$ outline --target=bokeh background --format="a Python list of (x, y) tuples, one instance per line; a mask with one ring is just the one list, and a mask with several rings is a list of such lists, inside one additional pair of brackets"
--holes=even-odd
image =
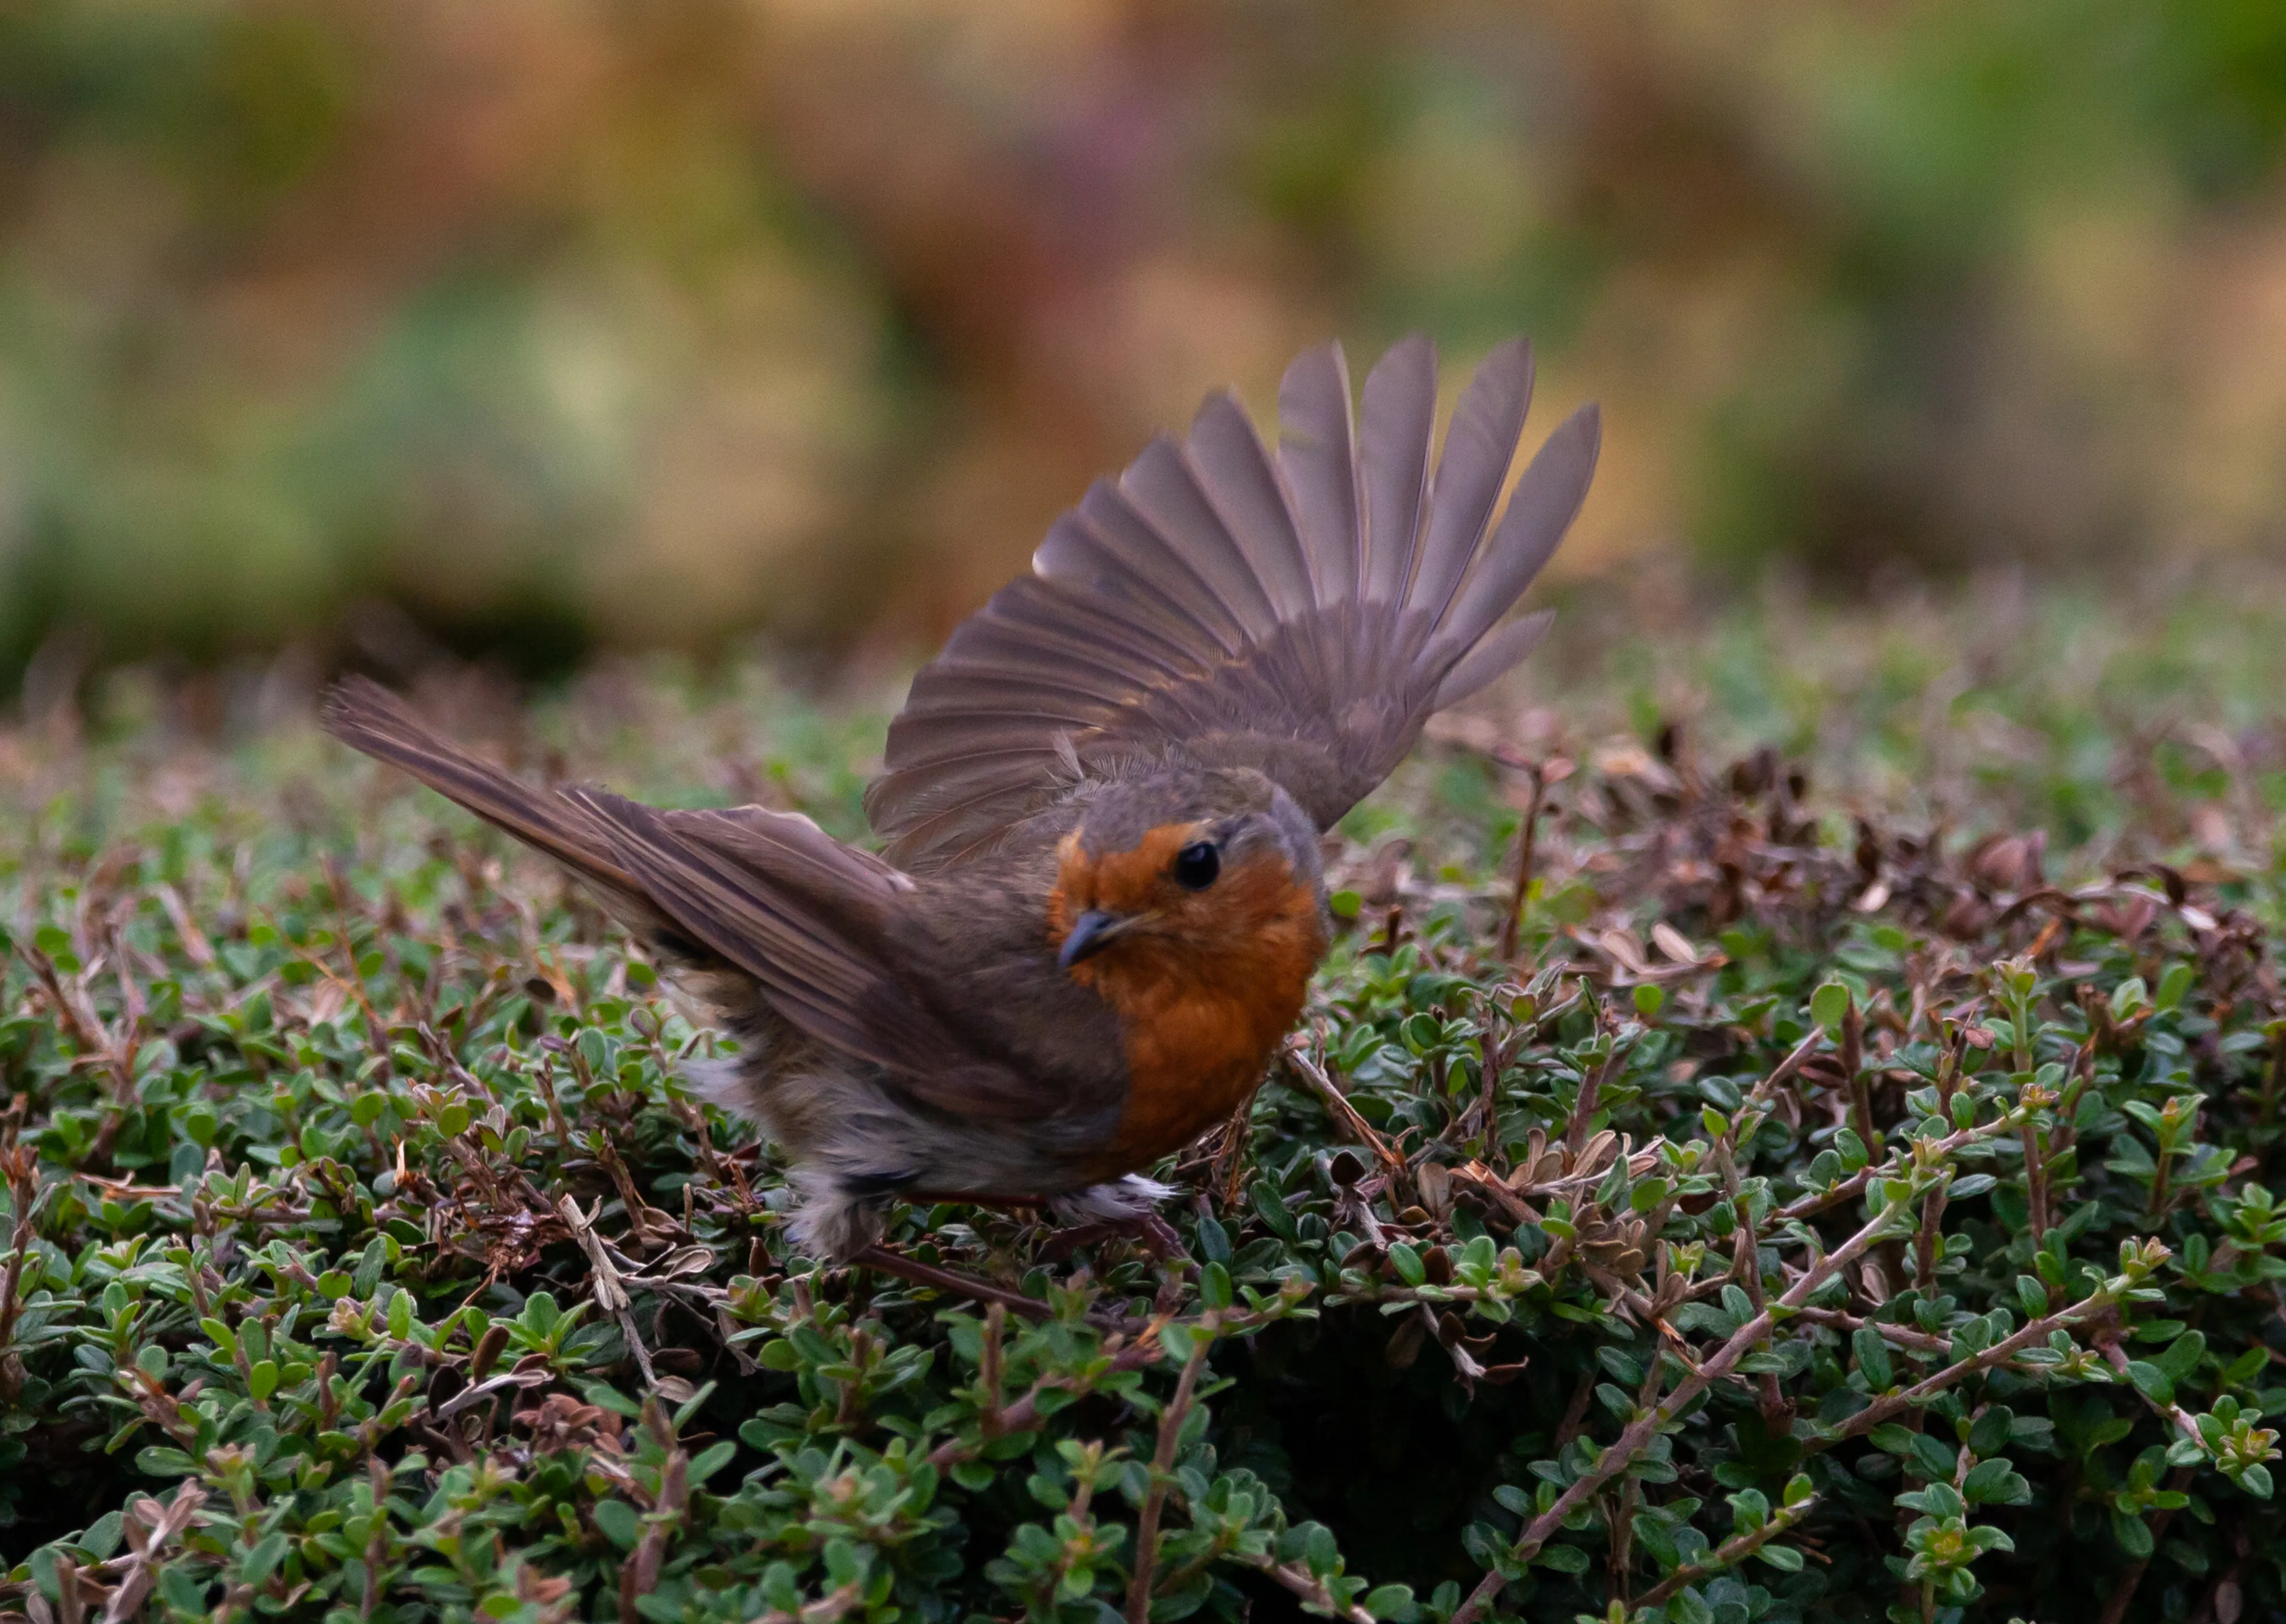
[(93, 661), (406, 660), (434, 646), (540, 672), (607, 648), (719, 649), (755, 636), (837, 654), (923, 647), (1024, 560), (1053, 513), (1224, 381), (1263, 412), (1292, 349), (1337, 334), (1360, 361), (1416, 326), (1446, 346), (1449, 374), (1512, 329), (1540, 341), (1542, 406), (1605, 403), (1604, 470), (1561, 569), (1588, 576), (1649, 558), (1712, 591), (1781, 573), (1840, 593), (2008, 564), (2077, 571), (2275, 551), (2286, 498), (2286, 10), (2273, 0), (22, 0), (0, 9), (0, 693), (54, 683)]

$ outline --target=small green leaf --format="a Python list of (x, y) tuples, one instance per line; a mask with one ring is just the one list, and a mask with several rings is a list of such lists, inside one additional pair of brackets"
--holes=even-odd
[(1360, 1604), (1377, 1620), (1385, 1620), (1387, 1624), (1409, 1624), (1419, 1616), (1420, 1610), (1410, 1586), (1393, 1582), (1376, 1588), (1364, 1596)]
[(1895, 1382), (1894, 1363), (1887, 1344), (1879, 1331), (1871, 1326), (1862, 1326), (1852, 1334), (1852, 1345), (1859, 1368), (1872, 1392), (1880, 1393), (1889, 1389)]
[(2114, 1510), (2111, 1520), (2114, 1536), (2123, 1552), (2132, 1559), (2140, 1560), (2149, 1557), (2155, 1548), (2154, 1538), (2148, 1527), (2141, 1518)]
[(259, 1586), (284, 1558), (289, 1548), (288, 1537), (281, 1533), (273, 1533), (262, 1540), (246, 1553), (240, 1565), (239, 1572), (243, 1582)]
[(1233, 1286), (1228, 1271), (1221, 1263), (1210, 1262), (1203, 1265), (1201, 1273), (1200, 1293), (1202, 1303), (1209, 1308), (1220, 1310), (1231, 1306), (1233, 1299)]
[(2164, 1406), (2173, 1402), (2174, 1383), (2157, 1365), (2143, 1360), (2130, 1360), (2126, 1367), (2126, 1373), (2134, 1386), (2155, 1403)]
[(596, 1502), (591, 1513), (595, 1525), (614, 1544), (624, 1550), (632, 1550), (640, 1540), (642, 1530), (641, 1519), (635, 1509), (624, 1500), (603, 1499)]
[(1982, 1502), (2001, 1498), (2008, 1490), (2010, 1478), (2014, 1476), (2006, 1458), (1996, 1458), (1981, 1462), (1968, 1472), (1961, 1486), (1967, 1499), (1972, 1502)]

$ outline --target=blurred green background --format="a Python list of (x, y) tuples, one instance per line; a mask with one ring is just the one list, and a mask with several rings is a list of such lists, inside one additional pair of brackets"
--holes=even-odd
[(1149, 0), (19, 0), (0, 8), (0, 692), (109, 659), (409, 662), (437, 646), (541, 669), (606, 647), (713, 649), (758, 632), (800, 647), (903, 651), (934, 637), (1022, 562), (1055, 512), (1226, 380), (1264, 412), (1291, 350), (1339, 334), (1359, 363), (1415, 326), (1446, 346), (1448, 376), (1512, 329), (1539, 339), (1543, 404), (1605, 403), (1604, 471), (1562, 566), (1576, 575), (1653, 556), (1720, 585), (1782, 569), (1850, 590), (2019, 560), (2044, 568), (2274, 550), (2286, 492), (2286, 7), (2267, 0), (1555, 0), (1500, 4)]

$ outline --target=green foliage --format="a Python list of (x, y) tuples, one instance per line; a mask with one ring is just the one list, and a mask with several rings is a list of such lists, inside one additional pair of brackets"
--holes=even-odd
[[(1036, 1212), (902, 1209), (889, 1244), (956, 1283), (930, 1287), (793, 1256), (776, 1161), (692, 1097), (685, 1071), (718, 1049), (565, 885), (387, 779), (294, 736), (231, 755), (156, 749), (139, 734), (86, 751), (18, 737), (0, 1040), (0, 1611), (33, 1617), (792, 1620), (1224, 1619), (1300, 1610), (1366, 1622), (2093, 1618), (2124, 1593), (2142, 1616), (2282, 1618), (2273, 1334), (2282, 1278), (2277, 988), (2269, 873), (2159, 851), (2132, 865), (1834, 817), (1786, 773), (1602, 745), (1551, 781), (1516, 961), (1493, 950), (1515, 889), (1483, 823), (1499, 769), (1456, 747), (1382, 803), (1417, 843), (1339, 849), (1342, 934), (1304, 1029), (1243, 1119), (1165, 1167), (1186, 1258), (1163, 1264), (1123, 1238), (1060, 1241)], [(654, 692), (649, 722), (610, 737), (587, 704), (562, 713), (618, 781), (697, 782), (722, 728)], [(848, 828), (855, 751), (840, 729), (802, 724), (747, 758), (829, 822)]]

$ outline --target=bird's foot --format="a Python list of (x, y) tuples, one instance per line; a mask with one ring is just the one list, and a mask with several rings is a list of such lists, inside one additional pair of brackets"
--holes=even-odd
[(951, 1190), (900, 1191), (900, 1198), (914, 1203), (959, 1202), (1005, 1211), (1044, 1208), (1065, 1226), (1048, 1236), (1042, 1249), (1042, 1261), (1061, 1262), (1080, 1248), (1105, 1239), (1126, 1238), (1142, 1246), (1157, 1262), (1190, 1262), (1178, 1233), (1155, 1212), (1155, 1203), (1174, 1194), (1172, 1187), (1133, 1175), (1052, 1197)]
[(1042, 1246), (1041, 1257), (1045, 1262), (1061, 1262), (1080, 1248), (1106, 1239), (1126, 1239), (1141, 1246), (1159, 1263), (1190, 1261), (1178, 1233), (1155, 1212), (1134, 1217), (1100, 1219), (1068, 1226), (1051, 1234)]
[(1155, 1210), (1157, 1202), (1175, 1194), (1169, 1186), (1133, 1175), (1053, 1199), (1050, 1210), (1068, 1226), (1050, 1237), (1043, 1252), (1049, 1260), (1059, 1260), (1080, 1246), (1115, 1236), (1136, 1242), (1161, 1263), (1190, 1262), (1178, 1233)]
[(1157, 1204), (1177, 1194), (1173, 1187), (1134, 1174), (1052, 1197), (1049, 1207), (1059, 1220), (1071, 1224), (1097, 1220), (1126, 1220), (1155, 1216)]
[(1051, 1316), (1048, 1305), (981, 1278), (926, 1264), (872, 1244), (854, 1254), (848, 1260), (851, 1266), (869, 1268), (956, 1296), (1002, 1305), (1028, 1318), (1044, 1320)]

